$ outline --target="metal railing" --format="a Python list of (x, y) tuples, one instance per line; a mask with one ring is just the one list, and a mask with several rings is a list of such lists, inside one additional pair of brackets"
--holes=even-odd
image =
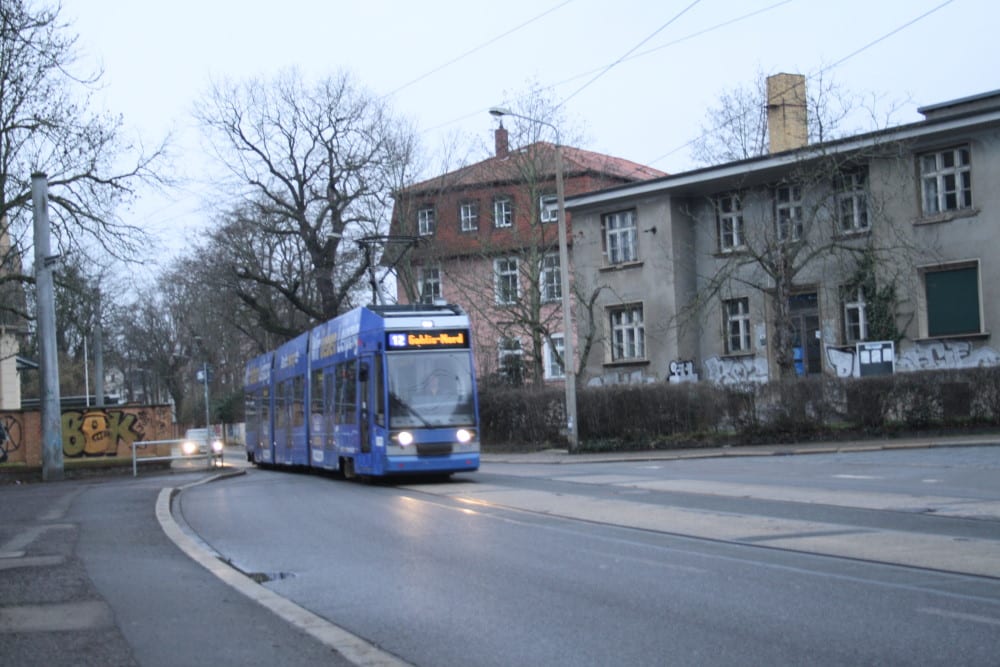
[(141, 447), (168, 445), (179, 448), (186, 439), (172, 439), (170, 440), (134, 441), (131, 445), (131, 452), (133, 476), (137, 476), (139, 459), (146, 462), (173, 461), (177, 460), (192, 461), (207, 459), (207, 467), (211, 468), (216, 466), (221, 467), (224, 463), (224, 450), (219, 452), (213, 452), (210, 443), (207, 444), (207, 452), (203, 453), (187, 454), (180, 453), (167, 456), (137, 456), (137, 449)]

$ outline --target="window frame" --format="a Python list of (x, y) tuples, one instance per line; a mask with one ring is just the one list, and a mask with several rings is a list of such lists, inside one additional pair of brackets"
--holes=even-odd
[(563, 333), (553, 333), (545, 343), (543, 350), (544, 379), (551, 380), (560, 380), (565, 379), (566, 375), (564, 365), (558, 361), (556, 351), (559, 358), (564, 358), (565, 352), (565, 338)]
[[(417, 283), (419, 287), (418, 303), (425, 304), (432, 304), (439, 299), (443, 299), (442, 292), (441, 268), (439, 264), (431, 266), (422, 266), (418, 267)], [(429, 301), (424, 289), (425, 285), (432, 285), (432, 293)], [(434, 275), (428, 275), (429, 272)]]
[[(923, 217), (932, 217), (972, 209), (974, 205), (972, 186), (972, 162), (971, 147), (969, 143), (922, 153), (917, 157), (920, 183), (920, 204)], [(953, 206), (947, 206), (949, 194), (955, 198)], [(953, 187), (950, 191), (947, 184), (949, 178), (954, 178)], [(933, 167), (929, 167), (928, 159), (934, 159)], [(928, 189), (932, 182), (933, 192)], [(952, 163), (947, 165), (949, 155)]]
[[(728, 193), (716, 197), (716, 206), (718, 245), (720, 252), (726, 253), (738, 251), (746, 247), (742, 196), (738, 193)], [(727, 211), (724, 204), (729, 204)]]
[(493, 204), (494, 228), (509, 228), (513, 226), (513, 199), (508, 195), (494, 197)]
[(638, 217), (636, 208), (631, 208), (601, 215), (602, 227), (602, 243), (606, 263), (611, 266), (633, 263), (638, 261)]
[[(859, 286), (852, 291), (844, 290), (842, 303), (843, 313), (843, 331), (845, 344), (853, 344), (869, 340), (867, 303), (867, 299), (863, 288)], [(851, 311), (858, 313), (856, 321), (852, 322)], [(852, 332), (856, 328), (857, 336)]]
[(515, 379), (519, 382), (523, 380), (524, 366), (524, 350), (523, 345), (519, 337), (515, 336), (501, 336), (497, 343), (498, 357), (498, 370), (500, 374), (506, 377), (509, 375), (511, 369), (507, 361), (510, 358), (516, 358), (517, 362), (516, 367), (523, 377)]
[(541, 223), (550, 223), (557, 222), (559, 217), (558, 208), (558, 196), (554, 193), (547, 193), (539, 196), (539, 219)]
[(561, 268), (560, 254), (556, 253), (545, 253), (540, 261), (539, 274), (539, 286), (541, 299), (542, 303), (550, 303), (559, 302), (562, 297)]
[(460, 231), (465, 232), (478, 231), (479, 209), (479, 202), (471, 200), (459, 203), (459, 223)]
[(780, 184), (774, 188), (774, 201), (776, 232), (778, 242), (797, 242), (802, 240), (804, 232), (802, 186), (796, 183)]
[[(501, 257), (493, 260), (494, 279), (494, 293), (496, 305), (505, 306), (515, 305), (520, 302), (521, 297), (519, 257)], [(506, 267), (501, 267), (501, 263), (505, 263)], [(504, 285), (505, 279), (509, 283)], [(514, 296), (509, 296), (512, 291)]]
[[(726, 354), (731, 355), (749, 354), (753, 352), (751, 334), (752, 322), (749, 307), (749, 297), (738, 297), (723, 300), (723, 335)], [(736, 325), (735, 336), (733, 326)], [(738, 345), (733, 344), (738, 339)]]
[(871, 219), (868, 206), (868, 168), (858, 168), (851, 170), (845, 170), (834, 177), (835, 207), (838, 233), (846, 235), (868, 233), (871, 228)]
[[(921, 296), (923, 300), (924, 327), (928, 338), (959, 338), (980, 336), (984, 334), (984, 321), (981, 266), (979, 260), (964, 261), (924, 267), (919, 270), (922, 286)], [(941, 276), (946, 273), (955, 274), (973, 270), (975, 305), (975, 329), (960, 330), (946, 327), (944, 323), (953, 323), (958, 319), (955, 315), (956, 304), (972, 307), (972, 300), (964, 293), (962, 299), (956, 299), (952, 293), (941, 297), (942, 304), (932, 303), (931, 292), (932, 286), (928, 284), (928, 275)], [(940, 283), (932, 289), (940, 290), (944, 287)], [(940, 305), (948, 304), (942, 311)], [(965, 317), (970, 317), (966, 312)]]
[(418, 236), (431, 236), (435, 234), (436, 228), (436, 211), (434, 205), (428, 205), (417, 208), (417, 228)]
[(607, 320), (609, 328), (609, 356), (611, 363), (620, 363), (642, 361), (647, 361), (645, 342), (644, 317), (644, 308), (642, 303), (620, 304), (608, 308)]

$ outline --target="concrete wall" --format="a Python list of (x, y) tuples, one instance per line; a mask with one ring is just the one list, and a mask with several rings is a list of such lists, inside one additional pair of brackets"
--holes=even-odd
[[(62, 416), (63, 459), (106, 457), (131, 457), (132, 442), (175, 439), (170, 406), (122, 406), (79, 410), (63, 410)], [(8, 435), (8, 440), (0, 445), (0, 463), (22, 463), (33, 466), (42, 464), (41, 447), (42, 439), (40, 415), (39, 411), (0, 411), (0, 419)], [(169, 444), (138, 448), (139, 456), (167, 455), (170, 451)]]
[[(576, 280), (586, 295), (599, 291), (593, 314), (597, 343), (586, 358), (586, 375), (594, 384), (618, 381), (664, 381), (676, 376), (674, 362), (689, 362), (699, 378), (727, 382), (764, 382), (778, 373), (771, 346), (773, 316), (769, 280), (751, 260), (736, 270), (710, 298), (705, 297), (722, 271), (734, 269), (733, 255), (720, 253), (714, 197), (736, 189), (745, 193), (744, 222), (747, 228), (774, 225), (773, 185), (782, 181), (797, 182), (804, 178), (803, 201), (814, 224), (814, 248), (833, 234), (832, 175), (809, 174), (807, 165), (793, 163), (783, 168), (712, 179), (694, 179), (655, 193), (635, 194), (574, 208)], [(983, 126), (972, 130), (941, 130), (896, 144), (877, 145), (860, 158), (868, 167), (871, 232), (848, 239), (859, 249), (868, 243), (892, 253), (876, 268), (880, 284), (897, 283), (897, 325), (905, 336), (896, 347), (896, 370), (941, 369), (1000, 364), (1000, 344), (992, 340), (991, 333), (1000, 329), (1000, 261), (995, 250), (1000, 239), (1000, 189), (991, 185), (1000, 182), (1000, 128)], [(844, 343), (844, 315), (840, 288), (853, 274), (856, 267), (849, 254), (818, 253), (795, 278), (796, 289), (817, 293), (823, 372), (836, 375), (857, 374), (857, 361)], [(979, 266), (982, 331), (978, 334), (939, 339), (928, 338), (923, 270), (954, 262), (976, 262)], [(922, 212), (918, 161), (921, 154), (966, 144), (971, 148), (973, 207), (925, 219)], [(611, 365), (606, 337), (608, 308), (627, 303), (644, 304), (647, 360), (618, 366)], [(608, 269), (602, 256), (601, 215), (631, 208), (637, 212), (639, 262)], [(751, 349), (748, 354), (726, 355), (724, 341), (722, 299), (739, 296), (749, 297), (751, 316)], [(585, 313), (576, 317), (582, 339), (591, 331)], [(682, 308), (697, 305), (695, 317), (681, 317)]]

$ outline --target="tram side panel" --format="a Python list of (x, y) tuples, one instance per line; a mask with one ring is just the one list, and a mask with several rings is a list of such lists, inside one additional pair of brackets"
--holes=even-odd
[(307, 432), (306, 408), (309, 402), (308, 389), (308, 334), (302, 334), (281, 346), (275, 352), (273, 379), (273, 462), (279, 465), (304, 466), (309, 464)]
[(253, 359), (247, 364), (244, 377), (245, 415), (245, 447), (248, 461), (266, 463), (272, 461), (271, 438), (271, 416), (272, 408), (271, 377), (274, 352), (268, 352)]

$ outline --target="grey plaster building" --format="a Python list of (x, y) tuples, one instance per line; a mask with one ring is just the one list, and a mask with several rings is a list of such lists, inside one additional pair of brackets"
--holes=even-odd
[(578, 296), (575, 318), (580, 341), (590, 341), (583, 380), (588, 384), (701, 379), (723, 382), (766, 381), (772, 378), (821, 373), (848, 376), (879, 367), (900, 371), (999, 364), (1000, 359), (990, 335), (1000, 324), (1000, 90), (924, 107), (920, 122), (818, 144), (806, 144), (804, 77), (780, 74), (769, 81), (768, 120), (771, 152), (767, 155), (571, 197), (566, 203), (574, 222), (574, 265)]

